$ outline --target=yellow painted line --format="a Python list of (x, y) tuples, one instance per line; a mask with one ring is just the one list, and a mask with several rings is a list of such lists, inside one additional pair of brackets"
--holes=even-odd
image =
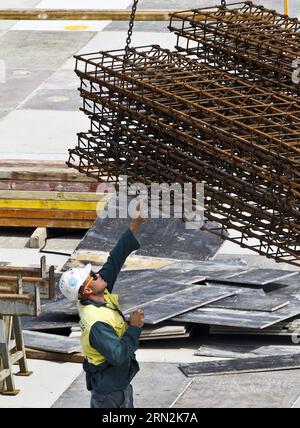
[(10, 199), (15, 200), (19, 199), (26, 200), (43, 200), (66, 201), (101, 201), (105, 201), (109, 200), (112, 195), (107, 193), (83, 192), (73, 192), (37, 191), (27, 191), (5, 190), (0, 190), (0, 199)]
[(60, 201), (26, 200), (18, 200), (0, 199), (0, 208), (23, 209), (41, 209), (47, 210), (51, 209), (64, 210), (92, 211), (96, 211), (97, 207), (99, 210), (104, 208), (106, 204), (105, 202), (91, 202), (69, 201)]

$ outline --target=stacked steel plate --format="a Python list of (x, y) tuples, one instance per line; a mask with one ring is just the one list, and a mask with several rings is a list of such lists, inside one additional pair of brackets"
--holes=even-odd
[[(70, 152), (68, 165), (100, 180), (105, 179), (115, 181), (122, 175), (127, 175), (132, 183), (136, 181), (149, 185), (153, 182), (182, 183), (205, 182), (206, 219), (216, 221), (222, 226), (223, 236), (240, 245), (278, 260), (300, 265), (300, 223), (299, 219), (300, 159), (300, 106), (296, 95), (291, 95), (292, 90), (275, 90), (254, 78), (249, 79), (224, 69), (223, 64), (205, 57), (205, 49), (200, 40), (204, 33), (207, 40), (215, 39), (201, 30), (196, 48), (191, 51), (189, 44), (185, 53), (171, 52), (156, 45), (130, 49), (127, 56), (124, 51), (100, 52), (76, 57), (76, 71), (81, 81), (80, 92), (83, 99), (83, 110), (90, 118), (91, 124), (89, 132), (79, 134), (78, 146)], [(195, 11), (179, 14), (181, 21), (171, 21), (171, 28), (175, 22), (181, 28), (180, 39), (184, 36), (190, 44), (190, 32), (184, 33), (186, 22), (196, 31), (199, 22)], [(277, 88), (293, 87), (279, 73)], [(282, 25), (281, 21), (272, 20), (274, 40)], [(246, 3), (239, 9), (245, 20), (250, 3)], [(203, 22), (214, 28), (220, 24), (210, 18)], [(296, 33), (299, 26), (295, 24), (290, 30)], [(277, 82), (275, 73), (267, 78)], [(195, 15), (194, 21), (185, 17)], [(253, 25), (256, 32), (257, 17)], [(226, 230), (231, 230), (231, 234), (227, 237)], [(251, 27), (249, 18), (248, 28), (250, 34)]]

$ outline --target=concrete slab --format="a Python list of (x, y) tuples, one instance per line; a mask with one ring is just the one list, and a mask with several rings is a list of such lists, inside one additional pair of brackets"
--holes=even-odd
[(201, 342), (201, 338), (186, 338), (184, 339), (169, 339), (157, 340), (154, 342), (140, 342), (140, 346), (136, 353), (138, 362), (167, 363), (175, 363), (209, 361), (213, 360), (210, 358), (195, 356), (194, 351), (198, 350)]
[(32, 229), (18, 229), (18, 233), (14, 233), (12, 229), (8, 228), (1, 228), (0, 231), (0, 248), (7, 248), (20, 249), (25, 247), (31, 235), (32, 231)]
[(81, 104), (81, 100), (78, 92), (74, 89), (57, 89), (55, 90), (39, 90), (32, 95), (22, 106), (23, 109), (44, 110), (53, 110), (74, 111), (78, 111)]
[(43, 0), (39, 2), (36, 8), (40, 8), (67, 9), (71, 8), (74, 9), (123, 9), (127, 7), (131, 2), (131, 0), (110, 0), (108, 3), (107, 0), (72, 0), (71, 5), (69, 0)]
[[(136, 408), (168, 408), (178, 396), (186, 387), (190, 381), (181, 374), (176, 364), (154, 363), (141, 363), (140, 366), (141, 369), (137, 376), (134, 378), (132, 383), (134, 391), (134, 402)], [(85, 375), (81, 374), (76, 380), (55, 403), (52, 407), (57, 408), (88, 408), (90, 404), (90, 393), (86, 390), (85, 381)]]
[[(86, 53), (97, 52), (101, 50), (105, 50), (124, 49), (127, 35), (127, 30), (125, 31), (104, 31), (96, 35), (81, 49), (76, 53)], [(131, 46), (142, 46), (154, 44), (159, 44), (166, 48), (173, 49), (176, 41), (173, 34), (169, 33), (162, 33), (152, 32), (146, 33), (134, 32), (132, 38)], [(62, 69), (67, 70), (74, 70), (74, 58), (68, 60), (63, 64)]]
[(291, 407), (294, 408), (300, 408), (300, 395)]
[(62, 20), (51, 20), (47, 21), (37, 20), (30, 20), (28, 21), (20, 21), (14, 25), (11, 29), (11, 31), (45, 31), (58, 32), (65, 31), (74, 32), (78, 31), (83, 32), (98, 32), (103, 30), (111, 21), (94, 21)]
[(41, 1), (39, 0), (1, 0), (1, 8), (27, 8), (34, 7)]
[(195, 379), (192, 383), (182, 395), (174, 404), (173, 408), (288, 408), (292, 407), (299, 396), (300, 392), (300, 370), (292, 370), (288, 371), (244, 374), (237, 375), (202, 377)]
[(11, 113), (0, 122), (0, 130), (1, 138), (5, 143), (0, 148), (1, 158), (6, 159), (18, 158), (19, 159), (57, 159), (66, 160), (68, 155), (68, 149), (76, 145), (76, 133), (89, 128), (88, 119), (80, 112), (74, 112), (39, 110), (18, 110)]
[[(169, 23), (168, 21), (147, 21), (143, 22), (137, 21), (134, 26), (134, 33), (139, 32), (147, 33), (151, 32), (162, 33), (169, 33), (168, 27)], [(124, 21), (113, 21), (105, 27), (104, 31), (119, 31), (124, 32), (128, 31), (128, 22)], [(157, 44), (161, 44), (160, 43), (158, 38)], [(173, 39), (175, 44), (175, 36)]]
[(11, 109), (1, 109), (0, 107), (0, 122), (13, 110)]
[[(12, 397), (0, 395), (0, 408), (50, 408), (60, 396), (78, 376), (82, 371), (81, 365), (72, 363), (68, 363), (48, 362), (40, 360), (28, 360), (29, 370), (33, 371), (33, 374), (29, 377), (15, 377), (16, 388), (21, 390), (17, 396)], [(14, 373), (18, 371), (18, 366), (14, 366)]]
[[(47, 242), (45, 249), (55, 251), (62, 251), (73, 252), (78, 245), (82, 237), (82, 233), (76, 230), (70, 231), (61, 230), (57, 231), (57, 230), (48, 229), (47, 235), (49, 240)], [(28, 249), (28, 242), (33, 232), (34, 228), (6, 228), (2, 227), (4, 228), (0, 228), (0, 249)]]
[(5, 108), (11, 109), (15, 108), (31, 94), (35, 89), (39, 87), (41, 83), (53, 73), (49, 70), (39, 70), (13, 69), (6, 69), (6, 79), (4, 83), (0, 83), (0, 108), (4, 109)]
[(60, 90), (64, 89), (68, 90), (72, 89), (72, 90), (76, 91), (78, 97), (80, 95), (77, 91), (80, 83), (78, 77), (73, 70), (58, 70), (54, 73), (47, 79), (45, 81), (39, 88), (39, 90)]
[[(17, 21), (3, 20), (1, 20), (0, 23), (0, 32), (3, 33), (6, 31), (7, 31), (15, 24), (16, 24)], [(1, 2), (1, 6), (2, 8), (2, 4)]]
[[(38, 251), (40, 250), (26, 248), (24, 249), (14, 249), (0, 248), (0, 264), (11, 264), (15, 266), (25, 266), (32, 267), (39, 266), (39, 260), (43, 254)], [(51, 254), (45, 254), (47, 261), (47, 265), (54, 265), (56, 272), (60, 271), (68, 259), (68, 256), (64, 256)], [(58, 249), (55, 251), (59, 251)]]
[(7, 69), (34, 70), (51, 70), (56, 71), (59, 66), (76, 52), (82, 48), (93, 37), (95, 33), (91, 32), (60, 32), (38, 31), (9, 31), (0, 38), (0, 45), (1, 59), (5, 62)]

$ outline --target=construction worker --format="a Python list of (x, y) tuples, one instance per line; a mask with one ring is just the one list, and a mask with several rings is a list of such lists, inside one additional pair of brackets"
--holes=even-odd
[(133, 391), (130, 382), (140, 369), (135, 357), (135, 353), (139, 344), (139, 339), (144, 322), (144, 310), (137, 310), (131, 314), (128, 324), (121, 311), (117, 295), (111, 294), (118, 275), (127, 257), (134, 251), (141, 248), (134, 234), (145, 221), (139, 210), (138, 215), (131, 223), (129, 228), (121, 237), (109, 256), (106, 262), (98, 273), (92, 272), (90, 263), (83, 268), (74, 268), (63, 274), (59, 282), (60, 289), (64, 296), (70, 300), (76, 300), (80, 317), (80, 323), (82, 330), (81, 341), (83, 352), (85, 356), (83, 367), (86, 373), (87, 388), (91, 393), (91, 408), (133, 408)]

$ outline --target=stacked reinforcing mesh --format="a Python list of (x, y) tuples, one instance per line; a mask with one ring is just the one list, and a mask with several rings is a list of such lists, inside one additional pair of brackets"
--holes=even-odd
[(300, 107), (294, 98), (278, 94), (235, 76), (218, 68), (156, 46), (130, 49), (128, 60), (124, 62), (124, 51), (101, 52), (77, 57), (76, 72), (81, 80), (80, 92), (83, 99), (83, 111), (92, 119), (89, 133), (80, 133), (78, 146), (70, 152), (69, 165), (99, 180), (106, 179), (114, 181), (121, 175), (127, 175), (133, 182), (138, 181), (149, 185), (153, 182), (205, 183), (206, 218), (221, 223), (223, 233), (229, 229), (237, 232), (237, 236), (228, 237), (233, 242), (280, 261), (298, 264), (300, 260), (299, 216), (300, 154), (299, 132), (300, 128)]
[(299, 94), (300, 90), (297, 68), (300, 64), (300, 23), (298, 19), (289, 17), (267, 9), (262, 6), (254, 5), (250, 0), (243, 3), (236, 3), (231, 5), (192, 10), (173, 14), (171, 18), (169, 29), (175, 33), (177, 37), (176, 48), (180, 51), (194, 56), (207, 63), (232, 72), (239, 76), (277, 90), (290, 94)]

